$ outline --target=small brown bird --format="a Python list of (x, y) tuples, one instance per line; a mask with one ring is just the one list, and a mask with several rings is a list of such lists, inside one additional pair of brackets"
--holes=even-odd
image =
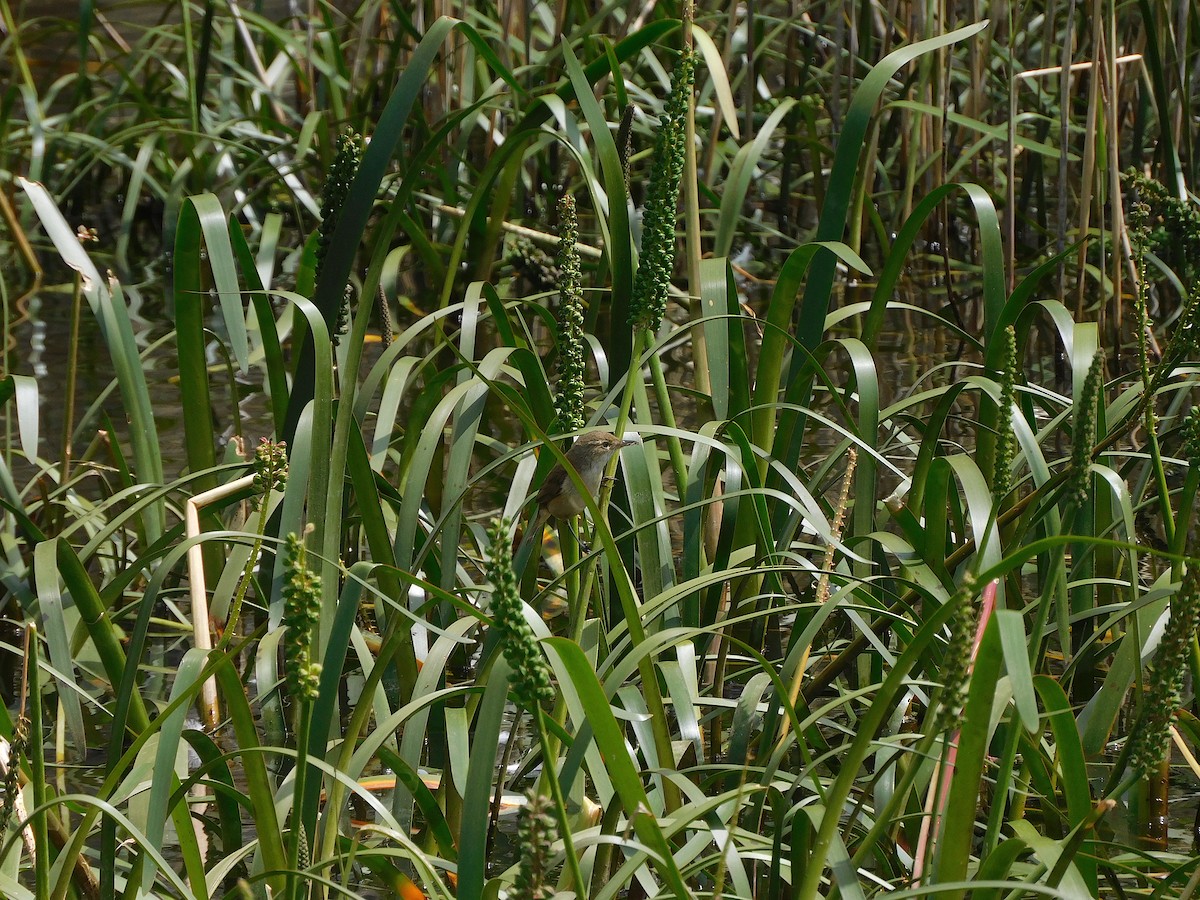
[[(580, 436), (566, 454), (566, 460), (578, 474), (592, 498), (596, 498), (606, 466), (612, 456), (625, 447), (637, 444), (637, 440), (624, 440), (604, 431), (592, 431)], [(561, 464), (556, 464), (547, 477), (537, 495), (537, 511), (532, 528), (532, 534), (540, 535), (548, 518), (566, 519), (579, 515), (586, 507), (586, 501)]]

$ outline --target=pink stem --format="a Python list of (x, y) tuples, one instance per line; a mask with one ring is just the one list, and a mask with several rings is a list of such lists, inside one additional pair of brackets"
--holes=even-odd
[[(925, 806), (926, 815), (923, 820), (914, 857), (913, 878), (913, 887), (919, 887), (924, 871), (924, 863), (933, 840), (932, 836), (938, 833), (948, 802), (949, 789), (954, 775), (960, 731), (956, 730), (952, 734), (944, 765), (940, 761), (936, 764)], [(983, 590), (979, 620), (970, 656), (969, 673), (976, 658), (987, 625), (995, 608), (998, 581), (991, 581)], [(936, 796), (937, 808), (933, 809)]]

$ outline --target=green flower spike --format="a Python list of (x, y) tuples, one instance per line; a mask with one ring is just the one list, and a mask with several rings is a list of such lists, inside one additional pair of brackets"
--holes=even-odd
[(555, 895), (555, 890), (550, 881), (549, 871), (552, 859), (552, 845), (556, 828), (550, 799), (537, 794), (529, 794), (526, 805), (519, 811), (517, 831), (520, 860), (512, 888), (508, 894), (510, 900), (547, 900)]
[(288, 470), (288, 459), (285, 441), (272, 442), (264, 436), (255, 452), (254, 467), (254, 489), (262, 494), (281, 489), (286, 485)]
[(967, 575), (952, 598), (948, 601), (957, 604), (949, 624), (950, 634), (943, 662), (943, 694), (936, 718), (935, 731), (953, 730), (965, 702), (971, 666), (971, 653), (978, 622), (978, 609), (975, 603), (976, 583), (974, 575)]
[(486, 574), (492, 585), (491, 611), (506, 661), (512, 671), (512, 686), (515, 697), (526, 709), (534, 710), (540, 703), (553, 700), (554, 694), (549, 669), (532, 629), (525, 617), (512, 562), (511, 540), (508, 520), (497, 520), (488, 532), (491, 543)]
[(1181, 587), (1171, 600), (1170, 616), (1148, 675), (1148, 683), (1142, 702), (1142, 710), (1130, 739), (1129, 761), (1132, 768), (1145, 772), (1153, 769), (1168, 757), (1171, 723), (1182, 702), (1182, 689), (1188, 666), (1191, 640), (1200, 622), (1200, 568), (1191, 567), (1185, 575)]
[(0, 801), (0, 834), (12, 824), (17, 798), (20, 792), (19, 777), (20, 757), (27, 754), (29, 735), (29, 720), (22, 714), (14, 724), (13, 737), (9, 746), (9, 757), (3, 784), (3, 797)]
[(993, 480), (993, 494), (998, 502), (1009, 493), (1011, 486), (1011, 468), (1016, 452), (1016, 443), (1012, 428), (1012, 413), (1015, 396), (1015, 384), (1017, 360), (1017, 342), (1014, 328), (1010, 325), (1004, 330), (1004, 353), (1001, 364), (999, 409), (997, 442)]
[(654, 159), (644, 211), (640, 262), (635, 278), (631, 308), (631, 320), (635, 327), (656, 331), (665, 311), (674, 268), (676, 236), (676, 216), (680, 181), (685, 163), (686, 116), (694, 77), (694, 57), (691, 49), (687, 47), (678, 59), (672, 73), (671, 86), (656, 139)]
[(1183, 446), (1183, 454), (1190, 466), (1200, 467), (1200, 407), (1193, 406), (1184, 420), (1182, 428)]
[(321, 220), (316, 258), (316, 270), (319, 275), (352, 183), (360, 164), (362, 148), (362, 138), (351, 130), (338, 138), (338, 148), (322, 192)]
[(583, 427), (586, 421), (584, 410), (584, 388), (585, 356), (583, 327), (584, 321), (581, 265), (576, 245), (578, 233), (575, 199), (567, 194), (559, 202), (560, 236), (559, 240), (558, 263), (561, 274), (559, 284), (560, 293), (559, 328), (559, 377), (556, 406), (561, 431), (574, 431)]
[(1077, 507), (1086, 502), (1089, 492), (1088, 470), (1094, 445), (1097, 419), (1097, 404), (1101, 398), (1103, 357), (1098, 351), (1094, 356), (1074, 413), (1074, 426), (1070, 473), (1068, 484), (1068, 496)]
[(319, 582), (315, 573), (307, 566), (305, 545), (302, 538), (292, 533), (287, 536), (285, 550), (284, 612), (283, 623), (286, 629), (284, 640), (285, 664), (285, 679), (294, 696), (302, 700), (316, 700), (321, 668), (320, 664), (311, 660), (313, 631), (318, 619), (320, 607)]
[[(362, 138), (351, 130), (341, 135), (338, 141), (338, 149), (322, 193), (321, 219), (316, 257), (316, 275), (318, 280), (343, 208), (348, 198), (350, 187), (357, 173), (361, 159)], [(347, 331), (350, 318), (353, 290), (350, 285), (346, 285), (336, 318), (332, 324), (330, 338), (336, 347), (341, 335)]]

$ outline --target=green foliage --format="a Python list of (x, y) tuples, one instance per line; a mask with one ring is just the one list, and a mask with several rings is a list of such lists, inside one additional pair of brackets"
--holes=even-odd
[[(1168, 34), (1195, 32), (1198, 7), (1143, 3), (1080, 24), (1059, 7), (997, 8), (993, 22), (940, 23), (918, 5), (756, 4), (630, 17), (624, 5), (476, 9), (428, 23), (397, 3), (279, 23), (246, 7), (133, 29), (125, 50), (85, 12), (68, 27), (87, 62), (43, 80), (48, 34), (1, 2), (0, 62), (15, 80), (0, 109), (0, 176), (23, 176), (15, 203), (0, 191), (6, 345), (15, 347), (0, 392), (8, 426), (0, 459), (0, 575), (8, 618), (31, 634), (28, 720), (0, 714), (0, 733), (28, 785), (24, 817), (0, 849), (0, 895), (36, 897), (99, 896), (500, 896), (969, 896), (1187, 895), (1194, 862), (1176, 846), (1135, 847), (1112, 805), (1170, 752), (1169, 728), (1197, 749), (1185, 669), (1197, 675), (1199, 428), (1196, 424), (1200, 217), (1187, 194), (1200, 170), (1185, 123), (1196, 118), (1195, 51), (1171, 49)], [(551, 437), (591, 426), (640, 434), (574, 532), (558, 522), (559, 548), (526, 535), (514, 565), (510, 530), (562, 453)], [(1110, 29), (1145, 48), (1146, 80), (1124, 67), (1062, 71), (1059, 48), (1105, 46)], [(72, 330), (44, 332), (79, 355), (64, 387), (58, 361), (35, 378), (21, 350), (61, 306)], [(517, 798), (535, 783), (516, 851), (494, 842)], [(62, 768), (104, 759), (84, 792)], [(195, 704), (219, 712), (215, 735), (188, 724)], [(225, 631), (209, 651), (195, 645), (210, 625)], [(1117, 160), (1145, 174), (1116, 182)]]

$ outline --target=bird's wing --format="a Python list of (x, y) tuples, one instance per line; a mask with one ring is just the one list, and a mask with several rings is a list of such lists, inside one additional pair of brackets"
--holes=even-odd
[(560, 465), (556, 465), (549, 474), (539, 490), (537, 497), (537, 503), (539, 507), (543, 507), (561, 493), (567, 475), (565, 471)]

